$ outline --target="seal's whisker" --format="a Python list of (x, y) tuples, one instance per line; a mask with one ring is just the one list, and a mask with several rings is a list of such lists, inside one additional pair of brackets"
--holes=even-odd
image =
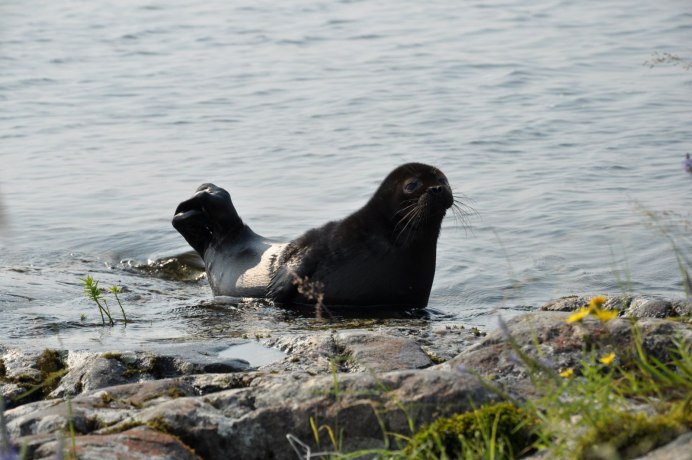
[[(417, 227), (417, 222), (420, 218), (420, 214), (423, 212), (421, 206), (415, 206), (411, 211), (404, 216), (400, 220), (397, 226), (402, 222), (405, 221), (405, 224), (398, 233), (396, 237), (397, 243), (400, 237), (406, 233), (406, 239), (403, 244), (407, 244), (410, 238), (412, 233)], [(395, 229), (396, 232), (396, 226)]]
[(402, 201), (403, 206), (393, 214), (396, 216), (405, 212), (406, 212), (417, 205), (418, 200), (414, 198), (415, 199), (410, 199), (403, 202)]
[[(473, 201), (461, 194), (456, 194), (458, 195), (453, 196), (453, 203), (450, 209), (451, 209), (456, 224), (460, 225), (467, 230), (470, 229), (470, 224), (469, 217), (474, 216), (481, 217), (477, 210), (468, 204), (468, 201)], [(463, 202), (459, 197), (459, 195), (463, 196), (464, 200)]]
[(480, 216), (477, 210), (471, 206), (465, 201), (461, 201), (457, 196), (453, 196), (453, 205), (457, 207), (459, 211), (467, 215), (473, 215)]
[[(400, 226), (402, 222), (409, 221), (415, 213), (419, 211), (419, 206), (415, 203), (407, 208), (408, 212), (400, 218), (395, 226), (395, 230), (398, 226)], [(409, 224), (407, 222), (407, 224), (405, 226)]]

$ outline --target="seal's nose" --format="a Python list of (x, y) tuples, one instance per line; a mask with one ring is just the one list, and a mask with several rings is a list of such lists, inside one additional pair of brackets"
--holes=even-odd
[(431, 193), (435, 194), (439, 194), (443, 192), (443, 187), (441, 186), (433, 186), (428, 189)]

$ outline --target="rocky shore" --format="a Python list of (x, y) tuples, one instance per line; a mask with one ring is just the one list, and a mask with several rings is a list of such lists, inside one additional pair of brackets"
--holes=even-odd
[[(603, 305), (604, 310), (617, 309), (619, 316), (605, 323), (591, 317), (577, 322), (566, 322), (572, 312), (589, 304), (590, 297), (570, 296), (548, 303), (539, 310), (514, 318), (490, 333), (462, 327), (430, 327), (426, 331), (381, 325), (372, 328), (291, 333), (258, 339), (259, 344), (284, 352), (271, 363), (253, 369), (247, 361), (223, 358), (219, 350), (229, 347), (229, 343), (178, 344), (163, 352), (139, 351), (100, 353), (64, 350), (22, 351), (8, 343), (0, 344), (0, 390), (7, 406), (4, 416), (8, 437), (17, 450), (23, 446), (29, 459), (55, 459), (58, 451), (74, 450), (80, 459), (126, 458), (131, 459), (293, 459), (321, 452), (351, 452), (362, 449), (399, 448), (406, 444), (401, 439), (433, 421), (504, 400), (520, 401), (539, 396), (533, 377), (517, 354), (530, 354), (555, 370), (578, 369), (591, 349), (614, 353), (627, 347), (633, 340), (633, 318), (646, 354), (665, 363), (676, 341), (692, 345), (691, 303), (647, 297), (612, 296)], [(681, 430), (670, 442), (652, 446), (645, 459), (692, 458), (692, 434)], [(544, 459), (540, 451), (527, 454)]]

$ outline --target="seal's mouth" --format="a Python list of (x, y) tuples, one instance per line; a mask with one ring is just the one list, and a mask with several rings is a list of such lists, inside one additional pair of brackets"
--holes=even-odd
[(203, 210), (195, 197), (180, 203), (176, 209), (174, 215), (174, 219), (185, 219), (199, 214), (203, 214)]

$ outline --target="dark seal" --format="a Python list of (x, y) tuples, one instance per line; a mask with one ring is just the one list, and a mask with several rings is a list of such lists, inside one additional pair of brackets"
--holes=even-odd
[(269, 298), (280, 304), (299, 305), (315, 303), (317, 297), (326, 306), (374, 306), (423, 308), (427, 306), (435, 271), (437, 242), (443, 218), (449, 208), (455, 205), (452, 191), (445, 175), (438, 168), (418, 163), (410, 163), (398, 167), (386, 177), (370, 200), (360, 209), (342, 220), (330, 222), (321, 227), (313, 229), (287, 244), (276, 243), (254, 233), (238, 216), (228, 192), (212, 184), (202, 184), (192, 198), (181, 203), (175, 212), (172, 224), (203, 258), (213, 294), (224, 296)]

